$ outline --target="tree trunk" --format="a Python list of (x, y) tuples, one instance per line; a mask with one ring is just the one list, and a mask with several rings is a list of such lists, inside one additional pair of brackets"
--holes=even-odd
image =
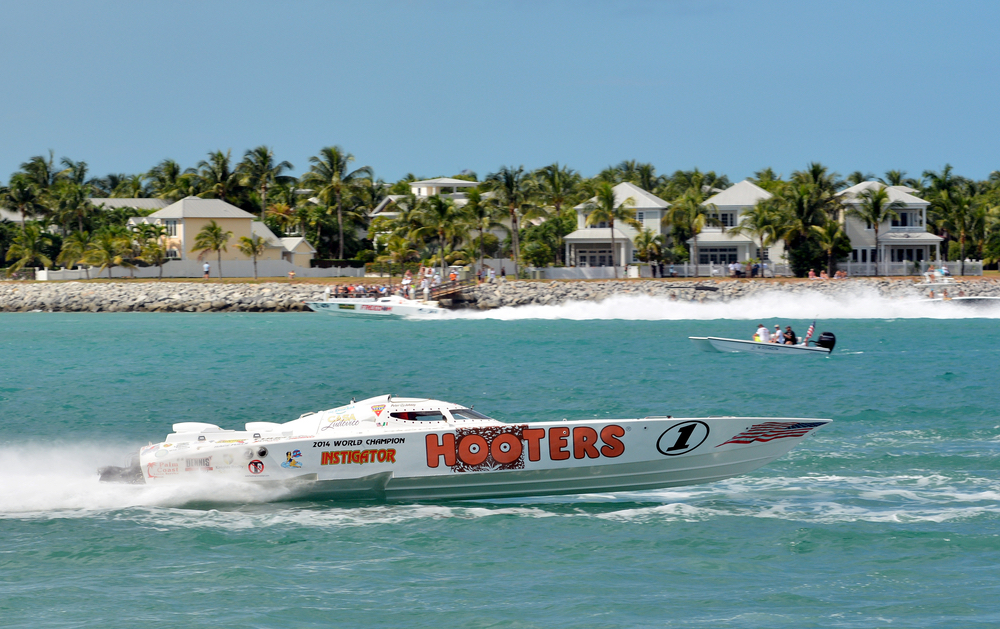
[(337, 199), (337, 207), (338, 229), (339, 234), (338, 251), (338, 259), (343, 259), (344, 251), (343, 223), (342, 216), (342, 209), (341, 196), (338, 192)]
[(616, 262), (615, 258), (616, 250), (616, 246), (614, 234), (614, 222), (613, 217), (609, 222), (612, 248), (611, 251), (611, 259), (613, 270), (614, 278), (617, 279), (618, 278)]
[(699, 276), (697, 257), (697, 233), (695, 233), (693, 238), (692, 247), (692, 252), (691, 256), (694, 267), (694, 278)]
[(516, 213), (513, 207), (510, 208), (512, 231), (512, 239), (514, 266), (514, 277), (516, 280), (519, 276), (519, 232)]
[(220, 278), (222, 277), (221, 262), (221, 249), (217, 249), (217, 253), (218, 273)]

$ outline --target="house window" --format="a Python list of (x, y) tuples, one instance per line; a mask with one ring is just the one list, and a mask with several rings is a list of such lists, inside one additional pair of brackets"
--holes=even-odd
[(868, 262), (867, 255), (867, 249), (862, 249), (860, 250), (861, 256), (861, 261), (862, 263), (866, 263)]
[(762, 261), (769, 260), (769, 249), (765, 248), (757, 248), (756, 253), (756, 258)]
[(635, 263), (639, 262), (638, 255), (638, 251), (633, 249), (632, 254), (632, 262)]
[(852, 252), (851, 257), (851, 261), (854, 262), (858, 262), (859, 257), (857, 249), (853, 249)]
[(866, 221), (866, 230), (871, 230), (873, 229), (872, 224), (870, 221)]
[(165, 223), (167, 236), (173, 237), (177, 236), (177, 220), (167, 220)]
[(636, 219), (641, 222), (644, 221), (644, 212), (637, 212), (636, 215)]
[(733, 247), (721, 247), (719, 248), (699, 248), (698, 252), (699, 256), (699, 264), (727, 264), (737, 261), (737, 248)]
[(171, 248), (166, 250), (166, 257), (170, 259), (178, 259), (180, 258), (178, 250), (174, 248)]

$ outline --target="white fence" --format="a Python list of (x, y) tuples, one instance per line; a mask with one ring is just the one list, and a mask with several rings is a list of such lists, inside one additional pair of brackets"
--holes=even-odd
[[(364, 268), (307, 268), (294, 265), (284, 260), (266, 260), (257, 262), (257, 275), (262, 278), (287, 277), (291, 270), (297, 278), (342, 277), (364, 277)], [(89, 269), (57, 270), (40, 269), (36, 271), (36, 279), (42, 281), (94, 279), (98, 276), (108, 278), (108, 269), (99, 272), (99, 267), (90, 267)], [(163, 278), (203, 278), (203, 263), (196, 260), (173, 260), (163, 265)], [(248, 260), (222, 261), (222, 278), (252, 278), (254, 274), (253, 263)], [(111, 278), (138, 278), (147, 279), (160, 277), (160, 268), (154, 266), (131, 269), (116, 266), (111, 269)], [(206, 260), (210, 265), (210, 278), (220, 278), (218, 261)]]
[[(931, 264), (940, 269), (943, 263), (935, 261), (905, 262), (894, 262), (864, 263), (847, 261), (838, 264), (837, 269), (846, 271), (849, 276), (916, 276), (927, 272)], [(979, 261), (967, 261), (963, 263), (956, 261), (948, 261), (943, 264), (948, 270), (951, 275), (983, 276), (983, 263)]]

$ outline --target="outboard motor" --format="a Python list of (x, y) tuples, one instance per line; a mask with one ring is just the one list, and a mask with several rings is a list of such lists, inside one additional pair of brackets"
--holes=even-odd
[(111, 466), (102, 467), (98, 469), (99, 479), (102, 482), (122, 483), (131, 484), (144, 484), (145, 480), (139, 463), (139, 459), (138, 455), (132, 455), (126, 462), (125, 467)]
[(832, 352), (835, 346), (836, 342), (836, 338), (834, 334), (830, 332), (822, 332), (817, 341), (816, 340), (816, 345), (819, 347), (825, 348)]

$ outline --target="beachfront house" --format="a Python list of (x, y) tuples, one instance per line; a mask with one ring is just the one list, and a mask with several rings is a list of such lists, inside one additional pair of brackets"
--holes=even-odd
[[(410, 193), (419, 200), (437, 196), (453, 199), (459, 207), (466, 203), (467, 195), (462, 190), (477, 187), (481, 182), (462, 180), (444, 177), (410, 182)], [(392, 220), (398, 218), (399, 212), (396, 204), (408, 195), (388, 195), (374, 208), (371, 215), (372, 219), (382, 217)]]
[[(567, 260), (576, 267), (600, 267), (612, 265), (612, 231), (609, 225), (603, 222), (592, 225), (586, 224), (596, 197), (576, 206), (578, 229), (564, 237)], [(633, 202), (629, 207), (634, 210), (634, 215), (644, 229), (648, 228), (659, 234), (666, 234), (661, 219), (671, 204), (631, 183), (625, 182), (613, 187), (615, 207), (620, 207), (630, 197)], [(614, 228), (615, 261), (621, 266), (638, 262), (634, 239), (640, 233), (633, 226), (616, 221)]]
[[(865, 181), (839, 192), (838, 196), (844, 208), (841, 212), (840, 220), (851, 242), (850, 273), (854, 275), (907, 274), (916, 267), (931, 260), (941, 260), (940, 246), (943, 238), (927, 231), (927, 210), (930, 203), (914, 195), (916, 191), (906, 186), (888, 186), (878, 181)], [(889, 202), (899, 201), (903, 206), (896, 211), (897, 217), (885, 221), (879, 226), (877, 241), (874, 226), (850, 214), (849, 210), (861, 206), (861, 193), (866, 190), (877, 190), (886, 189)]]
[(749, 260), (757, 260), (774, 264), (784, 256), (783, 242), (779, 241), (767, 247), (761, 247), (760, 237), (747, 233), (733, 233), (732, 229), (743, 222), (746, 212), (754, 208), (760, 202), (771, 198), (772, 194), (747, 179), (737, 183), (707, 199), (703, 204), (707, 209), (707, 214), (716, 220), (711, 224), (707, 224), (697, 236), (688, 240), (688, 244), (697, 249), (698, 264), (713, 267), (724, 267), (734, 262), (745, 262)]
[[(161, 225), (167, 230), (163, 240), (168, 258), (182, 260), (197, 259), (199, 254), (192, 251), (197, 234), (214, 220), (224, 231), (233, 232), (226, 251), (221, 252), (221, 260), (247, 260), (246, 256), (241, 253), (238, 248), (241, 237), (260, 236), (267, 244), (264, 252), (257, 260), (286, 260), (298, 266), (308, 267), (316, 251), (302, 238), (280, 239), (252, 214), (219, 199), (203, 199), (191, 196), (180, 200), (146, 217), (129, 218), (129, 226), (145, 223)], [(216, 254), (212, 253), (212, 260), (216, 259)]]

